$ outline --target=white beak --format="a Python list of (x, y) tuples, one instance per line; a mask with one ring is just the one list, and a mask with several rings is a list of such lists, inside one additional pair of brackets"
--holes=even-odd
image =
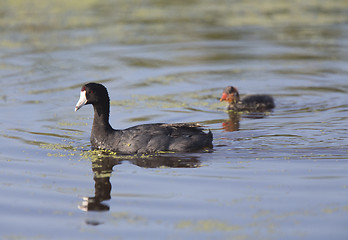
[(80, 97), (75, 107), (75, 111), (79, 110), (81, 107), (87, 103), (86, 92), (87, 91), (81, 91), (80, 93)]

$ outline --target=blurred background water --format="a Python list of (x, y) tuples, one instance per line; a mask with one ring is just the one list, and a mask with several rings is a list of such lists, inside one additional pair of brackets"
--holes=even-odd
[[(0, 107), (1, 111), (0, 132), (0, 239), (9, 239), (284, 239), (345, 239), (348, 235), (348, 143), (347, 138), (348, 120), (348, 0), (337, 0), (324, 2), (319, 0), (299, 1), (225, 1), (99, 0), (74, 1), (2, 0), (0, 4)], [(79, 96), (80, 87), (86, 82), (101, 82), (108, 88), (111, 99), (111, 123), (114, 128), (124, 128), (139, 124), (159, 122), (198, 122), (210, 128), (214, 135), (214, 151), (210, 153), (172, 154), (150, 157), (125, 157), (103, 152), (90, 152), (89, 138), (93, 114), (89, 105), (75, 113), (74, 108)], [(241, 94), (267, 93), (275, 96), (276, 110), (262, 118), (255, 119), (245, 115), (230, 118), (225, 105), (219, 101), (223, 88), (228, 85), (237, 86)]]

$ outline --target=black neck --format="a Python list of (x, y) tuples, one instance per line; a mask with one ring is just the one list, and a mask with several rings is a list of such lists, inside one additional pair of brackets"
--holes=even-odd
[(94, 109), (94, 113), (93, 128), (94, 129), (97, 131), (108, 131), (113, 130), (109, 123), (109, 119), (110, 107), (109, 100), (107, 103), (101, 104), (95, 104), (93, 105)]

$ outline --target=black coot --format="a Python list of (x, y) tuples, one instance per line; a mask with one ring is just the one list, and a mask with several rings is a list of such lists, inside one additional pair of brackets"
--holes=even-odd
[(109, 123), (110, 101), (107, 90), (103, 85), (96, 83), (89, 83), (81, 87), (80, 98), (75, 108), (76, 111), (86, 104), (92, 104), (94, 108), (94, 118), (90, 140), (93, 149), (102, 149), (114, 151), (123, 154), (133, 154), (152, 153), (164, 151), (185, 152), (189, 152), (212, 148), (212, 141), (213, 137), (211, 132), (205, 133), (199, 124), (184, 123), (170, 124), (161, 123), (151, 124), (145, 124), (136, 126), (122, 130), (114, 130)]
[(228, 110), (242, 112), (263, 112), (272, 110), (275, 106), (274, 101), (272, 96), (268, 95), (259, 95), (261, 94), (253, 95), (248, 95), (242, 99), (241, 100), (237, 89), (238, 88), (236, 88), (232, 86), (227, 86), (224, 90), (221, 98), (220, 101), (225, 101), (229, 103), (228, 108)]

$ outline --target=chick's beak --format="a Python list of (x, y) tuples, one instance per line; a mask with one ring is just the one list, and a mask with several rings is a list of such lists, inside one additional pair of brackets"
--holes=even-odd
[(86, 92), (85, 90), (80, 92), (80, 97), (75, 107), (75, 111), (79, 110), (81, 107), (87, 103)]
[(220, 98), (220, 102), (226, 101), (228, 96), (225, 92), (221, 95), (223, 96)]

